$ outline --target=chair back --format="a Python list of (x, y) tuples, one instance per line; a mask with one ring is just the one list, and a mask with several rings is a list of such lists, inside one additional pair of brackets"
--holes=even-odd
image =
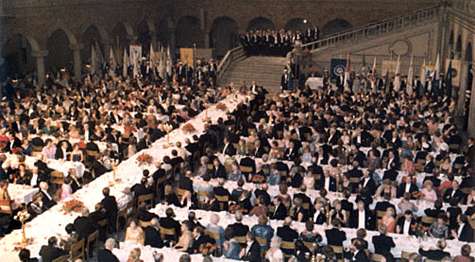
[(424, 216), (421, 218), (421, 222), (425, 224), (429, 224), (429, 225), (433, 223), (435, 220), (435, 218), (433, 217), (428, 216)]
[(65, 256), (61, 256), (57, 258), (52, 260), (52, 262), (67, 262), (69, 258), (69, 255), (63, 255)]
[(50, 182), (53, 184), (60, 185), (64, 184), (64, 173), (59, 171), (52, 171), (51, 174)]
[(13, 214), (12, 201), (9, 199), (3, 199), (1, 200), (0, 201), (0, 214), (12, 215)]
[(343, 254), (343, 246), (329, 245), (332, 249), (333, 249), (334, 253), (339, 254)]
[(313, 242), (303, 241), (303, 243), (305, 246), (306, 247), (310, 250), (312, 251), (315, 247), (314, 245), (316, 244)]
[(281, 248), (284, 249), (295, 249), (295, 244), (294, 242), (286, 241), (282, 241), (280, 245)]
[(240, 244), (246, 244), (247, 242), (246, 236), (235, 236), (234, 239)]
[(220, 202), (228, 202), (229, 200), (229, 196), (225, 195), (215, 195), (216, 199)]
[(97, 230), (91, 234), (87, 237), (87, 241), (85, 247), (86, 251), (87, 249), (87, 255), (88, 253), (90, 257), (92, 256), (94, 249), (94, 247), (99, 236), (99, 231)]
[(70, 256), (73, 261), (78, 258), (85, 258), (85, 240), (83, 239), (78, 241), (77, 242), (72, 244), (70, 250)]
[(262, 246), (266, 246), (268, 243), (267, 239), (260, 237), (256, 237), (256, 241)]
[(160, 226), (160, 234), (162, 238), (162, 239), (166, 237), (171, 237), (175, 238), (176, 236), (175, 228), (167, 228)]
[(151, 226), (151, 222), (150, 221), (146, 221), (138, 220), (138, 223), (140, 227), (145, 228), (149, 226), (150, 224)]
[(220, 236), (218, 232), (214, 231), (211, 231), (207, 230), (206, 232), (210, 237), (216, 241), (220, 240)]
[(371, 261), (376, 262), (386, 262), (386, 258), (384, 256), (377, 254), (372, 254), (371, 257)]
[(144, 195), (137, 196), (137, 206), (141, 206), (144, 202), (146, 205), (146, 207), (152, 207), (154, 203), (154, 194), (152, 193)]
[(247, 173), (245, 174), (250, 173), (254, 172), (253, 171), (253, 168), (249, 166), (246, 166), (240, 165), (240, 171), (243, 173)]

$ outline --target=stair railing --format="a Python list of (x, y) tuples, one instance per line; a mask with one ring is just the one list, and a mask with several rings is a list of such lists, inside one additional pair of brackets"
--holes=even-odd
[(218, 82), (223, 79), (224, 74), (232, 63), (242, 54), (243, 50), (244, 49), (240, 46), (239, 46), (228, 51), (218, 65), (217, 72), (217, 76)]
[(435, 6), (425, 9), (420, 9), (410, 14), (387, 19), (377, 23), (350, 29), (350, 30), (329, 35), (322, 39), (302, 45), (302, 48), (306, 48), (310, 50), (314, 50), (320, 48), (332, 46), (342, 42), (353, 41), (360, 39), (382, 35), (390, 32), (394, 32), (404, 28), (412, 27), (426, 23), (438, 17), (440, 6)]

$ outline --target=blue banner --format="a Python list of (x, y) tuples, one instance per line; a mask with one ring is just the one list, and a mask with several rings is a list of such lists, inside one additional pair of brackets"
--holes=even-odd
[(344, 74), (347, 63), (347, 59), (331, 59), (331, 78), (334, 79), (341, 74)]

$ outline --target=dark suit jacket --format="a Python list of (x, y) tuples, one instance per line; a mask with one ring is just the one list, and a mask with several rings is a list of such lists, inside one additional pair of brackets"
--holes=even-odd
[(104, 198), (101, 202), (102, 205), (106, 211), (106, 214), (109, 219), (112, 219), (116, 217), (118, 210), (118, 208), (116, 200), (114, 196), (106, 196), (108, 197), (104, 197)]
[(395, 244), (392, 238), (388, 236), (379, 234), (381, 235), (379, 235), (373, 236), (372, 240), (376, 254), (380, 254), (386, 256), (390, 255), (390, 252), (391, 248), (395, 247)]
[(144, 229), (144, 240), (145, 238), (144, 244), (145, 246), (149, 245), (155, 248), (162, 248), (163, 246), (163, 242), (160, 235), (159, 231), (154, 228), (155, 227), (149, 226)]
[(101, 249), (97, 251), (97, 260), (103, 262), (119, 262), (118, 258), (110, 251), (106, 249)]
[(424, 250), (421, 248), (419, 248), (419, 254), (429, 259), (434, 260), (441, 260), (446, 257), (450, 257), (450, 253), (444, 251), (439, 249), (437, 250)]
[(364, 250), (360, 250), (356, 252), (356, 253), (353, 257), (351, 261), (362, 262), (369, 262), (371, 261), (368, 256)]
[[(48, 198), (48, 197), (41, 189), (40, 191), (42, 196), (42, 200), (44, 208), (48, 209), (56, 204), (56, 202), (51, 198), (52, 199)], [(49, 195), (52, 197), (53, 197), (50, 193)]]
[(325, 230), (325, 233), (327, 240), (328, 245), (343, 246), (343, 242), (347, 239), (346, 237), (346, 233), (343, 231), (336, 228), (332, 228), (332, 229)]
[(74, 225), (74, 228), (78, 234), (79, 238), (81, 239), (85, 239), (96, 230), (96, 229), (92, 221), (87, 217), (86, 217), (81, 216), (76, 218), (73, 225)]
[(236, 153), (236, 149), (232, 143), (229, 143), (227, 147), (226, 146), (225, 144), (226, 150), (225, 148), (225, 151), (223, 147), (224, 153), (225, 155), (234, 156)]
[(249, 232), (249, 228), (248, 226), (238, 222), (235, 223), (228, 226), (232, 233), (232, 237), (236, 237), (237, 236), (241, 237), (242, 236), (247, 236), (245, 235)]
[[(397, 188), (397, 192), (396, 194), (398, 198), (404, 197), (403, 196), (405, 192), (406, 184), (407, 183), (401, 183)], [(409, 193), (411, 193), (418, 192), (419, 190), (416, 184), (412, 183), (411, 184), (409, 189)]]
[(252, 242), (252, 243), (250, 248), (246, 255), (245, 259), (246, 261), (255, 262), (260, 262), (262, 261), (261, 252), (261, 248), (260, 244), (256, 241)]
[(451, 199), (456, 198), (459, 203), (463, 201), (465, 197), (465, 194), (459, 189), (456, 190), (453, 196), (452, 196), (454, 189), (452, 188), (450, 188), (446, 190), (443, 197), (444, 201), (445, 202), (449, 202)]
[[(366, 229), (370, 230), (374, 228), (374, 216), (370, 210), (365, 210), (365, 229)], [(352, 210), (350, 214), (350, 226), (354, 228), (358, 228), (359, 213), (357, 208), (356, 210)]]
[(329, 187), (330, 191), (335, 192), (336, 192), (337, 189), (336, 182), (335, 178), (331, 177), (322, 177), (322, 178), (317, 185), (317, 190), (320, 190), (324, 188), (325, 184), (325, 179), (330, 179), (330, 185)]
[(41, 256), (42, 262), (50, 262), (55, 259), (59, 257), (67, 254), (67, 252), (66, 251), (62, 249), (57, 247), (43, 246), (42, 246), (40, 250), (39, 255)]

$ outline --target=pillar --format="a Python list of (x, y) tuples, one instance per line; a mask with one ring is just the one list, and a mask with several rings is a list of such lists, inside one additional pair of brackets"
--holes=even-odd
[(458, 95), (456, 107), (456, 115), (458, 116), (462, 116), (463, 118), (465, 107), (465, 94), (467, 82), (467, 77), (468, 71), (467, 73), (468, 67), (468, 63), (464, 61), (462, 61), (461, 66), (460, 73), (459, 71), (460, 76), (459, 91), (458, 89), (457, 95)]
[(81, 78), (82, 65), (81, 58), (81, 46), (76, 44), (75, 45), (71, 45), (69, 46), (73, 53), (73, 71), (74, 77), (77, 81), (78, 80)]
[(36, 59), (36, 68), (37, 80), (37, 84), (38, 86), (42, 86), (45, 82), (45, 57), (47, 56), (48, 52), (47, 50), (39, 50), (41, 51), (36, 51), (32, 52), (32, 57), (35, 57)]
[(469, 116), (468, 121), (468, 130), (469, 137), (475, 137), (475, 103), (472, 102), (475, 101), (475, 81), (473, 81), (472, 86), (466, 88), (471, 88), (472, 90), (470, 100)]

